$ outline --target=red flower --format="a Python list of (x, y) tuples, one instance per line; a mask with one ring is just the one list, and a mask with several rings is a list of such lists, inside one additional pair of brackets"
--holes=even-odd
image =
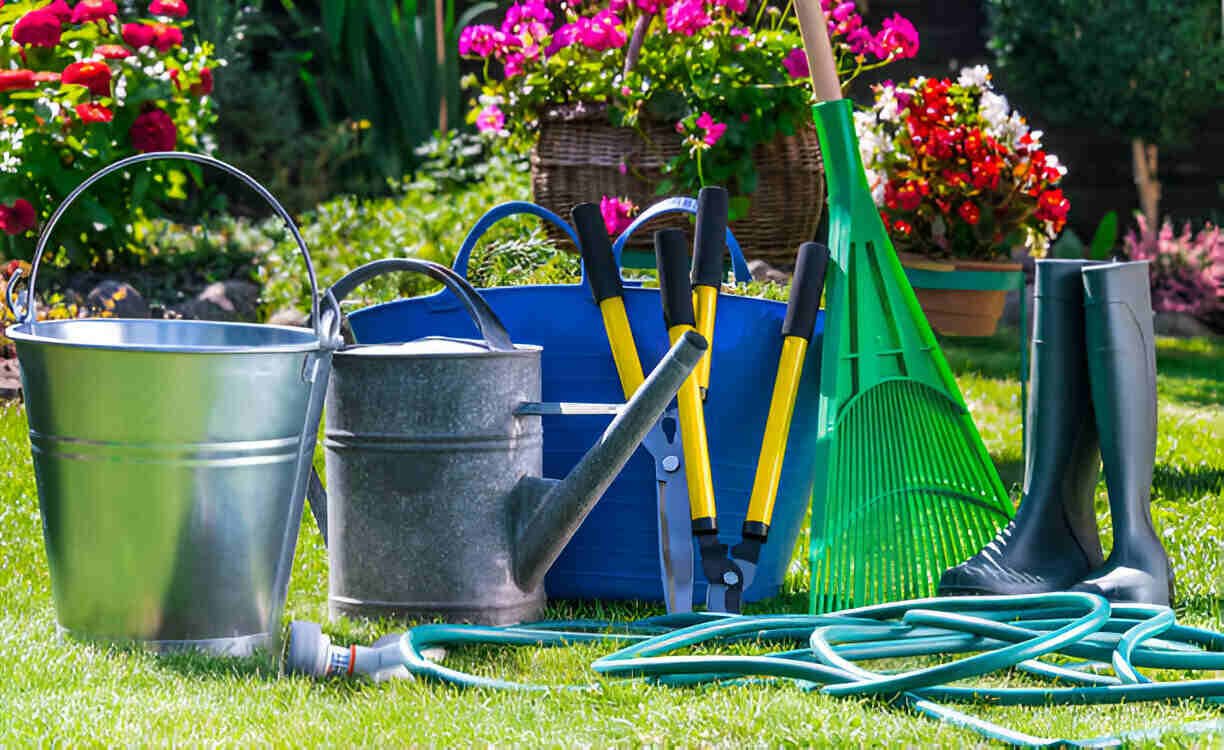
[(59, 72), (51, 71), (39, 71), (34, 74), (34, 78), (35, 82), (57, 82), (61, 80), (61, 75)]
[(986, 146), (983, 139), (983, 135), (980, 130), (975, 128), (967, 133), (964, 139), (964, 151), (966, 156), (972, 161), (981, 161), (987, 154)]
[(75, 106), (75, 110), (78, 116), (83, 122), (90, 123), (102, 122), (107, 124), (113, 120), (113, 112), (106, 107), (87, 102), (79, 104)]
[(184, 37), (181, 29), (177, 27), (159, 23), (156, 23), (151, 25), (154, 30), (154, 37), (152, 43), (157, 50), (164, 53), (175, 47), (180, 46), (183, 42)]
[(64, 70), (61, 77), (61, 85), (84, 85), (94, 96), (106, 96), (110, 94), (111, 72), (109, 67), (106, 63), (99, 61), (86, 61), (69, 64)]
[(71, 22), (75, 24), (108, 20), (116, 16), (118, 10), (113, 0), (79, 0), (71, 15)]
[(148, 9), (151, 14), (179, 18), (187, 17), (189, 10), (187, 4), (184, 0), (152, 0)]
[(955, 154), (959, 134), (952, 130), (940, 127), (931, 128), (927, 150), (930, 155), (938, 159), (951, 159)]
[(194, 84), (190, 87), (190, 93), (199, 96), (203, 96), (212, 93), (214, 86), (214, 82), (213, 75), (210, 68), (205, 67), (200, 70), (199, 77), (199, 82)]
[(964, 221), (971, 225), (976, 225), (980, 219), (980, 210), (977, 205), (970, 201), (966, 201), (959, 206), (957, 213)]
[(100, 55), (106, 59), (123, 59), (132, 55), (131, 51), (122, 45), (110, 44), (95, 46), (94, 53)]
[(974, 187), (984, 190), (995, 190), (1000, 182), (1000, 163), (996, 157), (987, 155), (982, 161), (974, 162), (971, 166), (971, 177)]
[(40, 10), (52, 13), (59, 19), (61, 23), (69, 23), (72, 16), (72, 10), (68, 5), (66, 0), (55, 0)]
[(895, 210), (910, 211), (916, 210), (922, 202), (923, 195), (930, 189), (922, 190), (926, 186), (912, 181), (901, 182), (894, 180), (885, 185), (885, 202), (886, 206)]
[(1036, 213), (1038, 219), (1055, 222), (1056, 223), (1065, 222), (1070, 206), (1061, 189), (1056, 188), (1042, 192), (1038, 198)]
[(29, 12), (16, 21), (12, 30), (12, 36), (14, 41), (22, 45), (51, 48), (56, 46), (60, 41), (62, 23), (55, 13), (45, 8)]
[(0, 92), (35, 88), (35, 75), (33, 71), (22, 69), (17, 70), (8, 70), (0, 71)]
[(177, 140), (177, 129), (169, 115), (163, 110), (154, 108), (138, 116), (129, 130), (129, 134), (133, 147), (139, 152), (170, 151), (175, 147)]
[(32, 204), (25, 199), (18, 199), (10, 206), (0, 205), (0, 229), (11, 235), (21, 234), (33, 228), (36, 222), (36, 215)]
[(897, 219), (893, 221), (892, 226), (893, 231), (903, 236), (907, 236), (911, 234), (913, 230), (913, 228), (911, 224), (901, 219)]
[(122, 26), (121, 33), (123, 39), (125, 43), (136, 49), (140, 49), (152, 45), (157, 35), (157, 31), (152, 25), (141, 23), (127, 23)]

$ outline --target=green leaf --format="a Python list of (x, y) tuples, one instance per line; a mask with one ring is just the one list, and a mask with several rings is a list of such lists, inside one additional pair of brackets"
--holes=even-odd
[(750, 199), (746, 196), (734, 196), (729, 201), (729, 219), (733, 221), (748, 216), (750, 205)]
[(1055, 258), (1066, 259), (1081, 259), (1085, 257), (1085, 247), (1082, 241), (1073, 229), (1067, 227), (1050, 248), (1050, 255)]
[(1090, 244), (1089, 257), (1094, 260), (1107, 260), (1116, 244), (1118, 236), (1118, 217), (1116, 211), (1109, 211), (1102, 218), (1096, 228)]

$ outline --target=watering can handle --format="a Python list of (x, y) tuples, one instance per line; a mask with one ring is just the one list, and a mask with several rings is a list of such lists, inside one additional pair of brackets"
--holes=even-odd
[(116, 172), (139, 163), (158, 160), (180, 160), (189, 161), (213, 167), (232, 175), (259, 194), (285, 223), (297, 245), (305, 263), (311, 287), (311, 311), (315, 335), (322, 341), (324, 332), (319, 314), (319, 295), (315, 271), (305, 242), (297, 226), (288, 212), (266, 188), (241, 170), (217, 159), (200, 154), (181, 152), (151, 152), (131, 156), (108, 165), (87, 178), (71, 192), (57, 208), (44, 226), (38, 240), (27, 285), (28, 293), (24, 314), (19, 314), (15, 307), (11, 289), (5, 296), (14, 315), (25, 323), (33, 323), (36, 319), (35, 285), (42, 257), (53, 231), (62, 216), (81, 194), (105, 177)]
[[(339, 303), (359, 285), (382, 274), (400, 271), (417, 272), (431, 277), (446, 286), (464, 305), (489, 349), (495, 351), (515, 351), (514, 345), (500, 320), (480, 294), (458, 273), (444, 265), (416, 258), (389, 258), (370, 262), (350, 272), (324, 292), (329, 304), (324, 316), (338, 315)], [(337, 328), (337, 320), (327, 320), (324, 330)]]
[[(640, 213), (628, 227), (618, 236), (613, 245), (613, 251), (619, 265), (624, 246), (632, 235), (644, 224), (663, 215), (678, 213), (697, 215), (698, 200), (689, 197), (679, 196), (665, 199), (652, 205)], [(751, 280), (751, 274), (741, 248), (731, 229), (726, 228), (726, 244), (731, 256), (733, 276), (736, 283), (745, 283)]]

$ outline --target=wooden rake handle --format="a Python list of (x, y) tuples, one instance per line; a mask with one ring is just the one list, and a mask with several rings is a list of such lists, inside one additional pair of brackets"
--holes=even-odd
[(827, 21), (821, 8), (820, 0), (794, 0), (796, 16), (798, 20), (811, 75), (814, 92), (820, 101), (831, 101), (843, 98), (827, 27)]

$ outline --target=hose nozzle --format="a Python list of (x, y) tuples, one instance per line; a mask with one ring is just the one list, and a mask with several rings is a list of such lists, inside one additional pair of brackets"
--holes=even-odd
[(365, 675), (377, 682), (394, 678), (411, 678), (403, 664), (399, 645), (400, 635), (393, 635), (382, 638), (371, 647), (353, 645), (348, 647), (335, 646), (317, 623), (302, 621), (293, 621), (290, 626), (283, 662), (283, 673), (290, 675), (304, 675), (319, 679)]

